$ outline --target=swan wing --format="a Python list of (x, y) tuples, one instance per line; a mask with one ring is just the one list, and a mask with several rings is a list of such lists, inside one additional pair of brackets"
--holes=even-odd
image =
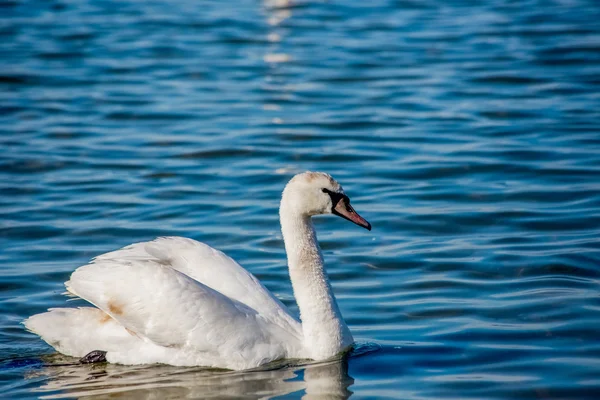
[[(288, 331), (285, 327), (264, 318), (254, 309), (211, 288), (159, 260), (126, 258), (118, 260), (105, 256), (97, 258), (93, 263), (76, 269), (66, 287), (70, 292), (90, 302), (108, 314), (132, 334), (143, 340), (169, 350), (163, 362), (179, 365), (203, 365), (236, 369), (250, 368), (278, 358), (294, 356), (299, 351), (300, 343), (294, 332)], [(127, 363), (138, 363), (133, 354), (123, 351), (106, 354), (109, 361)]]
[(265, 319), (301, 336), (302, 332), (300, 323), (278, 299), (252, 274), (224, 253), (196, 240), (180, 237), (161, 237), (152, 241), (133, 244), (121, 249), (96, 257), (95, 262), (104, 262), (121, 263), (130, 261), (156, 263), (170, 267), (186, 275), (231, 299), (246, 305), (253, 309)]

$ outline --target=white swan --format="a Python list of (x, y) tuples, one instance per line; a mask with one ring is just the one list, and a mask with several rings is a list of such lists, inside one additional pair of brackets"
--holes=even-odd
[(162, 363), (180, 366), (206, 366), (239, 370), (251, 368), (282, 358), (327, 359), (343, 351), (353, 344), (353, 338), (341, 315), (323, 266), (323, 260), (311, 219), (313, 215), (333, 213), (371, 230), (370, 224), (353, 210), (341, 186), (328, 173), (306, 172), (293, 177), (283, 191), (280, 207), (280, 219), (293, 289), (300, 312), (301, 323), (291, 315), (287, 308), (250, 273), (225, 254), (197, 241), (178, 237), (159, 238), (150, 242), (137, 243), (97, 257), (89, 264), (77, 269), (66, 284), (67, 290), (97, 307), (60, 308), (32, 316), (24, 322), (27, 329), (37, 334), (58, 351), (70, 356), (81, 357), (96, 350), (109, 362), (128, 364)]

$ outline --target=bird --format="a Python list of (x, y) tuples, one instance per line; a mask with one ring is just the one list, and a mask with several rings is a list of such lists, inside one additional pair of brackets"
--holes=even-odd
[(287, 256), (289, 274), (299, 311), (299, 319), (252, 274), (222, 252), (196, 240), (180, 237), (160, 237), (151, 241), (136, 243), (96, 257), (89, 263), (76, 269), (65, 284), (68, 294), (84, 299), (94, 307), (56, 308), (31, 316), (23, 322), (27, 330), (38, 335), (58, 352), (80, 359), (81, 363), (106, 362), (129, 365), (152, 364), (165, 364), (177, 366), (198, 366), (236, 370), (252, 369), (277, 360), (296, 359), (325, 360), (346, 352), (353, 346), (354, 339), (342, 316), (324, 266), (324, 261), (312, 220), (313, 216), (324, 214), (336, 215), (370, 231), (372, 225), (355, 211), (341, 185), (327, 173), (307, 171), (294, 176), (283, 189), (279, 210), (281, 229)]

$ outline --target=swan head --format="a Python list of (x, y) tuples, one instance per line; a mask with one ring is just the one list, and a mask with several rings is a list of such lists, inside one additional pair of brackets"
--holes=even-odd
[(286, 186), (283, 192), (282, 199), (282, 208), (304, 216), (311, 216), (323, 214), (334, 214), (350, 221), (366, 229), (371, 230), (371, 225), (354, 210), (350, 204), (350, 200), (339, 183), (328, 174), (320, 172), (311, 172), (310, 171), (295, 175)]

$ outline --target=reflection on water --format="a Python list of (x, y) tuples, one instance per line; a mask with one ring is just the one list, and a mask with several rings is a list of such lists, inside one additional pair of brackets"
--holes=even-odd
[(74, 360), (59, 356), (49, 358), (47, 366), (29, 376), (30, 380), (35, 376), (44, 375), (48, 380), (37, 390), (43, 398), (82, 397), (94, 399), (182, 399), (205, 398), (269, 398), (299, 392), (303, 399), (347, 399), (352, 393), (348, 388), (355, 382), (348, 374), (348, 361), (346, 356), (322, 363), (292, 364), (288, 361), (270, 364), (256, 370), (241, 372), (206, 370), (202, 368), (185, 368), (166, 366), (125, 366), (112, 364), (90, 365), (67, 364)]

